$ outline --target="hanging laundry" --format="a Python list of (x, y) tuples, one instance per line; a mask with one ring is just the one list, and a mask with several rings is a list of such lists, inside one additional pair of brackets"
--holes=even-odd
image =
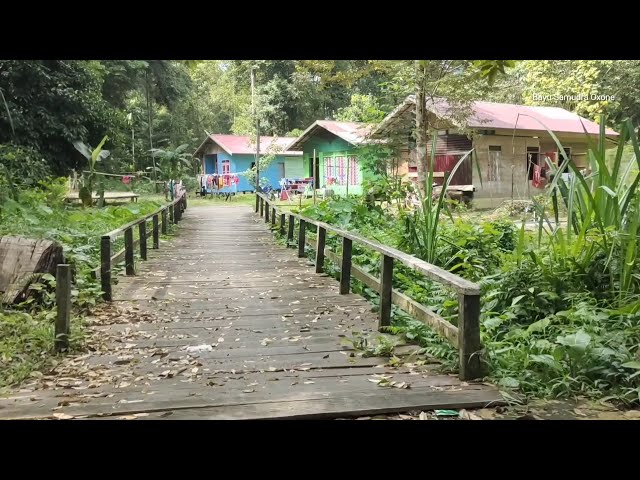
[(533, 168), (533, 173), (532, 186), (535, 188), (541, 188), (541, 166), (539, 165), (534, 165)]

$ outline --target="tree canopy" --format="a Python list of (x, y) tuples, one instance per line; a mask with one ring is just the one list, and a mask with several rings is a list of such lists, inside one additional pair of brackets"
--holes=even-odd
[[(207, 132), (255, 135), (255, 122), (252, 118), (250, 71), (254, 69), (256, 77), (256, 101), (262, 135), (280, 136), (302, 131), (317, 119), (376, 122), (398, 105), (407, 95), (415, 92), (414, 62), (399, 60), (248, 60), (220, 61), (113, 60), (2, 60), (0, 64), (0, 144), (26, 148), (40, 155), (53, 173), (65, 175), (73, 168), (80, 169), (87, 167), (86, 159), (73, 148), (73, 142), (81, 141), (95, 146), (106, 134), (109, 138), (106, 147), (113, 153), (103, 168), (112, 171), (148, 170), (152, 165), (152, 149), (171, 150), (186, 144), (185, 152), (193, 151)], [(497, 60), (428, 60), (423, 63), (427, 95), (444, 96), (460, 105), (460, 114), (464, 116), (464, 106), (477, 99), (515, 103), (561, 106), (596, 121), (603, 112), (614, 127), (628, 117), (636, 127), (640, 121), (640, 61), (580, 60), (552, 61), (536, 60), (516, 62)]]

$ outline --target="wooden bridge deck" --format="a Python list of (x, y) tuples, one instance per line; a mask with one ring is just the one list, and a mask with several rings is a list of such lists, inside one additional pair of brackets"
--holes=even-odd
[[(54, 375), (34, 380), (33, 385), (47, 385), (48, 389), (25, 389), (0, 402), (0, 418), (77, 418), (214, 419), (329, 418), (443, 408), (480, 408), (502, 401), (495, 387), (459, 381), (456, 376), (435, 374), (435, 364), (409, 364), (398, 368), (386, 366), (388, 358), (363, 358), (344, 341), (357, 332), (375, 332), (378, 323), (370, 304), (357, 294), (339, 295), (338, 282), (328, 276), (315, 274), (309, 261), (297, 258), (296, 251), (276, 244), (265, 223), (246, 206), (190, 207), (180, 224), (179, 232), (158, 250), (149, 250), (149, 261), (137, 263), (137, 277), (119, 277), (111, 308), (126, 312), (116, 323), (93, 327), (104, 340), (97, 352), (65, 360)], [(383, 387), (377, 384), (384, 374), (390, 382), (405, 382), (410, 388)]]

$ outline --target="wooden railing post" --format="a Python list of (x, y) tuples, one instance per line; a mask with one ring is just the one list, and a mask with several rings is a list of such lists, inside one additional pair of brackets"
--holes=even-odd
[(345, 237), (343, 237), (342, 248), (342, 260), (340, 282), (340, 294), (348, 294), (350, 291), (351, 267), (352, 263), (352, 240)]
[(179, 199), (174, 205), (174, 213), (175, 223), (177, 224), (181, 219), (182, 213), (182, 209), (181, 200)]
[(100, 269), (101, 281), (101, 286), (103, 293), (102, 297), (106, 301), (112, 301), (111, 270), (111, 236), (105, 235), (101, 237), (100, 249), (101, 265)]
[(255, 209), (255, 213), (258, 213), (259, 209), (259, 202), (260, 198), (256, 193), (256, 200)]
[(125, 230), (124, 234), (125, 246), (125, 265), (126, 275), (135, 275), (134, 252), (133, 229), (130, 227)]
[(168, 233), (168, 221), (167, 216), (168, 218), (167, 212), (167, 208), (163, 209), (161, 213), (162, 217), (162, 230), (161, 230), (163, 235), (167, 235)]
[(263, 217), (264, 213), (264, 201), (263, 197), (259, 196), (259, 205), (260, 217)]
[(175, 205), (171, 204), (169, 206), (169, 222), (172, 224), (176, 223), (175, 222), (175, 215), (174, 206)]
[(277, 208), (273, 207), (271, 213), (271, 222), (274, 227), (276, 223), (276, 209)]
[(269, 222), (270, 214), (270, 207), (269, 202), (266, 202), (265, 200), (264, 219), (265, 223), (267, 223)]
[(153, 217), (152, 223), (153, 227), (152, 233), (153, 243), (153, 249), (158, 249), (159, 247), (159, 219), (158, 214), (154, 214)]
[(459, 319), (458, 323), (459, 335), (459, 351), (460, 361), (459, 378), (464, 381), (476, 379), (482, 377), (482, 367), (480, 355), (481, 351), (480, 332), (480, 295), (468, 295), (460, 293), (458, 296), (459, 300)]
[(316, 249), (315, 272), (318, 273), (322, 273), (323, 271), (325, 256), (324, 249), (325, 251), (326, 237), (326, 229), (322, 227), (318, 227), (317, 236)]
[(295, 221), (295, 217), (294, 216), (290, 214), (289, 217), (288, 223), (287, 244), (288, 245), (293, 242), (294, 238)]
[(57, 315), (55, 325), (55, 334), (54, 341), (55, 351), (59, 352), (68, 348), (69, 344), (71, 301), (71, 269), (69, 264), (58, 264), (56, 271), (56, 293)]
[(147, 242), (146, 223), (146, 219), (139, 224), (139, 236), (140, 256), (142, 260), (147, 260)]
[(279, 231), (281, 235), (284, 235), (285, 231), (285, 214), (281, 212), (280, 217)]
[(300, 219), (299, 222), (298, 248), (298, 257), (302, 259), (305, 255), (304, 252), (305, 248), (306, 230), (306, 222), (302, 219)]
[(391, 325), (392, 298), (393, 260), (393, 257), (382, 255), (381, 262), (380, 300), (379, 317), (379, 328)]

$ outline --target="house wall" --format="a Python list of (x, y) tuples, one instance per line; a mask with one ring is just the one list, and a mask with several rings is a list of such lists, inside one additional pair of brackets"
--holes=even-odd
[[(273, 188), (278, 189), (281, 178), (278, 163), (285, 163), (285, 177), (299, 177), (302, 170), (302, 160), (301, 156), (293, 157), (276, 156), (268, 168), (260, 173), (261, 178), (266, 177)], [(217, 153), (217, 173), (223, 173), (222, 163), (226, 160), (230, 160), (230, 172), (239, 174), (250, 169), (255, 160), (255, 155), (251, 154), (242, 154), (230, 155), (218, 148)], [(205, 168), (204, 174), (211, 174), (216, 173), (216, 171), (211, 153), (206, 153), (203, 157)], [(237, 189), (238, 192), (253, 192), (254, 188), (250, 184), (245, 176), (239, 175), (239, 183)]]
[[(558, 159), (557, 146), (551, 137), (539, 135), (513, 137), (512, 133), (496, 132), (496, 135), (473, 135), (473, 145), (482, 177), (481, 182), (478, 172), (478, 168), (474, 165), (472, 171), (472, 180), (476, 190), (474, 197), (480, 199), (488, 199), (490, 202), (481, 202), (487, 206), (496, 206), (506, 199), (526, 199), (544, 192), (543, 188), (539, 189), (532, 186), (528, 171), (527, 152), (527, 147), (538, 147), (539, 157), (543, 163), (545, 153), (554, 153)], [(570, 147), (572, 160), (579, 166), (586, 166), (586, 155), (587, 147), (586, 140), (558, 135), (558, 139), (564, 148)], [(489, 150), (491, 146), (501, 146), (501, 151), (493, 169), (489, 160), (491, 155)]]
[[(353, 155), (357, 156), (357, 148), (349, 143), (338, 137), (334, 137), (330, 139), (318, 138), (311, 138), (303, 145), (303, 167), (306, 177), (312, 176), (312, 160), (314, 149), (319, 162), (320, 184), (320, 188), (325, 188), (327, 185), (325, 170), (326, 159), (330, 157), (343, 156), (345, 157)], [(362, 195), (362, 182), (371, 175), (369, 172), (362, 169), (360, 163), (356, 161), (358, 183), (355, 185), (349, 185), (347, 190), (347, 185), (331, 185), (330, 188), (338, 195), (346, 195), (348, 189), (349, 194)]]

